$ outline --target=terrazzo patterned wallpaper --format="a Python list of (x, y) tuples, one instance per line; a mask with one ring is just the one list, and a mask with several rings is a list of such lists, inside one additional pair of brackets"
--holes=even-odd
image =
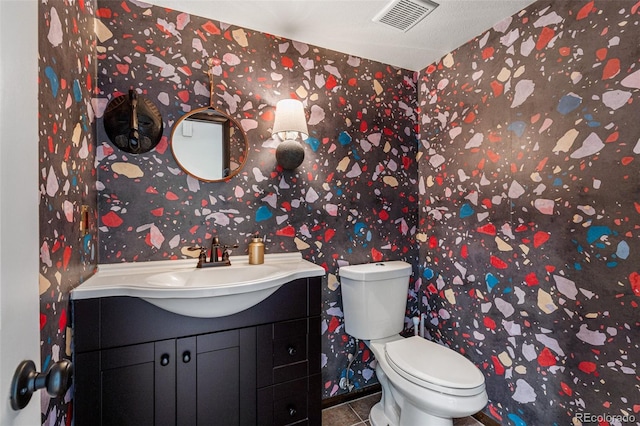
[[(412, 262), (418, 255), (415, 237), (417, 226), (417, 73), (202, 18), (133, 1), (113, 2), (98, 2), (97, 23), (99, 85), (96, 158), (99, 217), (99, 262), (108, 263), (176, 259), (197, 255), (187, 247), (209, 244), (214, 234), (225, 244), (240, 244), (233, 254), (245, 254), (251, 233), (258, 232), (266, 238), (266, 253), (301, 251), (304, 258), (325, 267), (329, 275), (323, 295), (323, 368), (325, 397), (345, 392), (338, 386), (354, 344), (343, 331), (341, 297), (335, 273), (340, 264), (399, 258)], [(236, 119), (246, 131), (249, 145), (248, 162), (240, 173), (223, 183), (203, 183), (182, 172), (173, 158), (169, 144), (171, 127), (186, 111), (210, 104), (206, 59), (215, 58), (221, 62), (214, 70), (214, 105)], [(160, 144), (148, 154), (132, 155), (119, 150), (108, 140), (100, 117), (110, 99), (132, 88), (156, 104), (163, 116), (165, 131)], [(280, 170), (275, 161), (275, 142), (269, 138), (277, 100), (293, 97), (304, 101), (311, 136), (305, 143), (306, 158), (295, 172)], [(358, 388), (376, 382), (368, 351), (356, 366), (355, 384)]]
[(639, 336), (640, 268), (640, 48), (640, 3), (632, 1), (542, 1), (500, 23), (422, 72), (419, 83), (421, 138), (419, 173), (421, 262), (422, 301), (428, 306), (432, 336), (470, 357), (486, 375), (490, 403), (486, 411), (503, 425), (562, 425), (595, 422), (602, 425), (640, 424)]
[[(408, 316), (413, 315), (418, 301), (427, 307), (432, 337), (468, 355), (485, 372), (491, 401), (485, 412), (504, 425), (578, 424), (580, 414), (640, 416), (637, 358), (639, 275), (637, 260), (640, 206), (638, 198), (640, 138), (637, 103), (640, 90), (638, 4), (633, 2), (539, 2), (471, 41), (419, 75), (355, 57), (136, 2), (46, 2), (40, 5), (41, 201), (41, 290), (42, 368), (69, 354), (68, 293), (91, 273), (97, 260), (104, 263), (182, 258), (193, 254), (184, 248), (207, 242), (214, 233), (224, 241), (246, 247), (249, 234), (258, 231), (267, 237), (267, 252), (301, 250), (305, 258), (324, 266), (330, 274), (324, 292), (324, 397), (343, 393), (338, 384), (353, 344), (343, 330), (339, 287), (334, 274), (340, 264), (385, 259), (418, 259), (415, 236), (421, 244), (418, 269), (409, 294)], [(202, 183), (187, 176), (175, 164), (168, 145), (170, 126), (187, 110), (210, 103), (204, 64), (208, 57), (218, 57), (214, 103), (242, 123), (250, 144), (249, 162), (240, 174), (225, 183)], [(108, 100), (132, 87), (159, 106), (166, 126), (163, 140), (153, 152), (139, 156), (122, 153), (107, 140), (100, 119)], [(295, 172), (281, 171), (274, 162), (275, 144), (268, 138), (276, 100), (294, 96), (305, 102), (311, 133), (303, 165)], [(70, 423), (68, 397), (50, 401), (43, 393), (43, 424)], [(355, 366), (354, 385), (361, 388), (375, 382), (370, 354), (365, 349)], [(101, 233), (82, 236), (78, 228), (79, 208), (88, 204)], [(92, 55), (97, 41), (98, 63)]]
[[(71, 359), (71, 321), (68, 309), (69, 292), (92, 274), (97, 261), (96, 245), (97, 233), (95, 228), (97, 207), (97, 198), (95, 189), (96, 173), (94, 165), (95, 149), (95, 118), (92, 105), (92, 98), (96, 89), (95, 34), (93, 26), (96, 3), (89, 1), (70, 2), (55, 1), (39, 3), (39, 82), (40, 148), (39, 152), (40, 188), (40, 289), (41, 371), (45, 371), (52, 363), (64, 358)], [(70, 391), (65, 397), (51, 399), (46, 392), (41, 392), (43, 424), (52, 425), (68, 424), (71, 419)], [(91, 232), (85, 236), (81, 234), (79, 225), (82, 205), (88, 206)]]

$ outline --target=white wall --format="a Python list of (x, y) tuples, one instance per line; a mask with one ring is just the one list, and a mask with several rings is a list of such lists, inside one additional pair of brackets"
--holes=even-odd
[(38, 49), (37, 0), (0, 0), (0, 402), (0, 426), (27, 425), (32, 426), (40, 424), (40, 394), (36, 394), (24, 410), (17, 412), (9, 407), (9, 389), (14, 370), (22, 359), (31, 359), (40, 367), (39, 342), (39, 308), (38, 273), (39, 269), (38, 176), (38, 89), (37, 72)]

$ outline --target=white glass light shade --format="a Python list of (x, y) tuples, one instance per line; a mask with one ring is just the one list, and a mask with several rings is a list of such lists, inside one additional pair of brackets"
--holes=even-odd
[(299, 135), (303, 140), (308, 138), (308, 132), (305, 114), (303, 105), (301, 101), (294, 99), (279, 100), (276, 106), (275, 118), (272, 133), (272, 135), (277, 135), (281, 140), (294, 139)]

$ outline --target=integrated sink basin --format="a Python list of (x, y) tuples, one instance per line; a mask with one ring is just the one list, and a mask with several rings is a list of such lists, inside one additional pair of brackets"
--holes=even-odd
[(265, 254), (265, 263), (260, 265), (249, 265), (247, 256), (230, 256), (231, 266), (199, 269), (195, 267), (197, 260), (190, 259), (180, 260), (100, 265), (96, 274), (71, 292), (71, 298), (75, 300), (104, 297), (121, 296), (137, 297), (170, 312), (191, 317), (212, 318), (235, 314), (256, 305), (273, 293), (284, 284), (299, 278), (305, 278), (325, 275), (325, 269), (303, 259), (300, 253)]
[(245, 265), (237, 266), (232, 264), (231, 267), (225, 267), (196, 269), (184, 270), (172, 272), (164, 272), (152, 275), (145, 279), (144, 283), (149, 286), (162, 288), (181, 287), (186, 288), (209, 287), (214, 286), (218, 288), (228, 286), (235, 287), (239, 285), (259, 281), (264, 279), (268, 280), (276, 276), (282, 270), (276, 266), (263, 264), (259, 265)]

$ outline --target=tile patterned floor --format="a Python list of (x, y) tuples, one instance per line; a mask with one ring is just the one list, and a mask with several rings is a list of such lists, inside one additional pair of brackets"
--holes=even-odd
[[(372, 395), (367, 396), (342, 404), (324, 409), (322, 413), (322, 426), (371, 426), (368, 418), (371, 407), (380, 400), (381, 394), (377, 393)], [(482, 426), (482, 423), (471, 417), (460, 419), (454, 419), (454, 426)]]

